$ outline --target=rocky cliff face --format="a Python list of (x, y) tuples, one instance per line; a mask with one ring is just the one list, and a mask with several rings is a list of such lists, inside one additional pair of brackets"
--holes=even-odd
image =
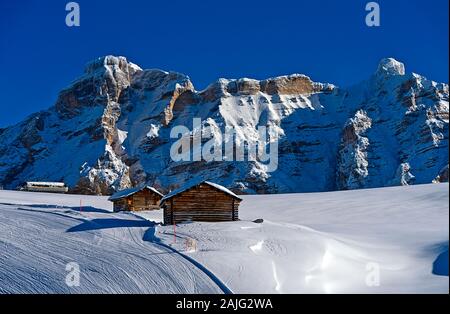
[(369, 139), (365, 135), (368, 129), (370, 129), (372, 125), (372, 121), (364, 110), (358, 110), (353, 118), (350, 118), (345, 125), (342, 135), (340, 148), (339, 149), (337, 163), (337, 180), (336, 184), (338, 189), (343, 189), (362, 188), (367, 184), (365, 180), (369, 175), (368, 151), (370, 143)]
[[(306, 76), (297, 74), (264, 80), (242, 79), (234, 80), (220, 79), (202, 91), (196, 91), (190, 79), (183, 74), (158, 70), (143, 70), (123, 57), (107, 56), (88, 63), (85, 74), (61, 92), (55, 105), (48, 110), (34, 114), (19, 124), (0, 130), (0, 185), (13, 189), (24, 181), (65, 181), (74, 193), (109, 194), (117, 190), (144, 182), (168, 189), (177, 187), (187, 181), (209, 179), (245, 193), (268, 193), (320, 191), (377, 187), (391, 185), (438, 182), (448, 180), (448, 85), (434, 82), (416, 74), (406, 72), (403, 64), (391, 58), (381, 61), (375, 73), (365, 81), (344, 90), (333, 85), (314, 82)], [(233, 155), (207, 162), (201, 159), (198, 151), (193, 150), (191, 161), (174, 161), (170, 156), (171, 147), (177, 139), (169, 136), (175, 126), (185, 126), (190, 143), (198, 139), (201, 144), (220, 143), (225, 150), (227, 143), (254, 143), (263, 136), (257, 131), (260, 126), (268, 127), (270, 140), (277, 142), (277, 169), (273, 172), (265, 161), (258, 159), (239, 161)], [(223, 137), (229, 128), (235, 131), (233, 140)], [(201, 124), (196, 126), (192, 118), (200, 118)]]

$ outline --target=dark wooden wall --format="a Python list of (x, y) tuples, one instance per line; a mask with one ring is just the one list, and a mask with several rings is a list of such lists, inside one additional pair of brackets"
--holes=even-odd
[(127, 199), (125, 198), (124, 198), (117, 200), (113, 201), (113, 208), (114, 212), (123, 211), (124, 211), (128, 210)]
[(159, 209), (160, 201), (162, 197), (159, 195), (155, 193), (148, 190), (142, 190), (132, 195), (132, 209), (130, 209), (134, 211), (145, 210), (152, 210)]
[(145, 189), (125, 198), (120, 199), (113, 202), (114, 203), (113, 207), (115, 211), (131, 211), (152, 210), (156, 210), (160, 208), (160, 204), (161, 196), (151, 191)]
[(213, 222), (238, 220), (238, 210), (240, 201), (239, 200), (224, 192), (205, 184), (203, 184), (176, 195), (164, 203), (164, 224), (170, 224), (188, 221), (209, 221)]

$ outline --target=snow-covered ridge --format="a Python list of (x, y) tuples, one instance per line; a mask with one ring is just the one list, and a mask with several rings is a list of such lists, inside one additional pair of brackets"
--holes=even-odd
[[(437, 182), (448, 178), (440, 173), (448, 164), (448, 84), (435, 82), (414, 73), (407, 73), (403, 64), (391, 58), (383, 59), (374, 74), (365, 81), (346, 89), (336, 87), (332, 84), (314, 82), (308, 76), (296, 74), (258, 80), (248, 78), (236, 79), (220, 79), (201, 91), (197, 91), (187, 75), (154, 69), (143, 70), (123, 57), (105, 56), (87, 64), (85, 74), (61, 92), (55, 105), (48, 110), (33, 115), (16, 125), (0, 131), (0, 185), (13, 188), (25, 181), (65, 181), (74, 193), (111, 194), (118, 190), (146, 183), (167, 192), (193, 180), (211, 180), (231, 188), (234, 192), (257, 193), (307, 192), (376, 187), (398, 184), (411, 184)], [(169, 155), (170, 147), (174, 140), (169, 137), (172, 126), (182, 125), (192, 129), (193, 118), (200, 118), (214, 137), (230, 128), (235, 129), (238, 142), (258, 140), (257, 126), (270, 127), (272, 137), (279, 139), (279, 166), (276, 172), (268, 172), (265, 165), (257, 161), (235, 162), (173, 162)], [(370, 121), (370, 125), (358, 131), (360, 123), (355, 120)]]

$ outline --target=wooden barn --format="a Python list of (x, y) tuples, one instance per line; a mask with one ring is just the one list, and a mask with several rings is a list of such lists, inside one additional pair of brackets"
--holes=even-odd
[(160, 209), (160, 202), (164, 195), (154, 188), (150, 186), (142, 186), (123, 190), (116, 193), (109, 198), (110, 201), (113, 202), (113, 208), (114, 212), (123, 211), (132, 211), (151, 210), (155, 210)]
[(208, 221), (212, 222), (225, 221), (233, 221), (238, 220), (238, 211), (239, 205), (242, 199), (226, 188), (220, 185), (206, 181), (178, 189), (165, 196), (161, 201), (161, 205), (164, 211), (164, 224), (174, 224), (189, 221)]

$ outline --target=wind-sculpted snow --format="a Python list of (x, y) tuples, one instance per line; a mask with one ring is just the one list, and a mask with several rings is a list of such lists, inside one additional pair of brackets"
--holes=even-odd
[[(448, 262), (449, 198), (448, 183), (335, 192), (268, 195), (244, 195), (240, 208), (240, 221), (227, 223), (189, 223), (176, 226), (177, 242), (173, 241), (174, 229), (170, 226), (157, 226), (157, 235), (164, 243), (168, 243), (203, 264), (217, 276), (235, 293), (445, 293), (449, 292)], [(158, 220), (154, 215), (144, 213), (150, 221)]]
[[(128, 187), (146, 183), (167, 192), (194, 180), (212, 180), (240, 193), (263, 193), (311, 192), (378, 187), (405, 184), (417, 184), (449, 180), (443, 169), (448, 168), (448, 86), (407, 71), (402, 63), (391, 58), (382, 59), (376, 71), (367, 80), (348, 88), (314, 82), (305, 75), (295, 74), (258, 81), (251, 79), (219, 79), (204, 90), (196, 91), (188, 76), (175, 72), (167, 72), (155, 69), (143, 70), (123, 57), (106, 56), (87, 64), (85, 74), (61, 92), (55, 105), (48, 110), (34, 114), (19, 124), (0, 130), (0, 185), (14, 189), (24, 181), (64, 181), (73, 192), (106, 195)], [(171, 138), (170, 133), (177, 126), (186, 127), (189, 139), (206, 133), (200, 144), (212, 139), (222, 145), (227, 130), (234, 130), (234, 144), (255, 143), (262, 138), (258, 128), (265, 127), (271, 144), (277, 142), (276, 149), (269, 154), (277, 167), (272, 167), (262, 160), (245, 158), (241, 161), (228, 157), (213, 161), (193, 160), (199, 150), (193, 149), (191, 161), (175, 161), (170, 154), (172, 146), (178, 139)], [(201, 125), (194, 127), (194, 118), (201, 119)]]

